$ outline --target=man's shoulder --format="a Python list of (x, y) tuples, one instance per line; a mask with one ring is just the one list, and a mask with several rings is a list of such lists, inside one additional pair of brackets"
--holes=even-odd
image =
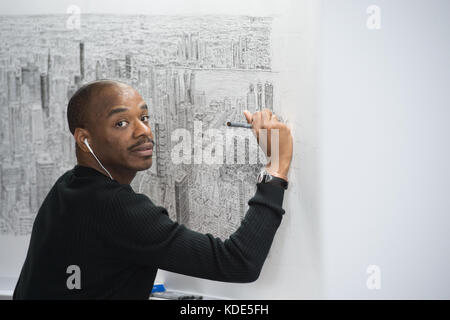
[(101, 193), (104, 192), (110, 195), (119, 191), (120, 190), (124, 190), (128, 192), (133, 192), (133, 189), (128, 185), (122, 184), (115, 180), (111, 180), (111, 179), (101, 174), (89, 175), (80, 175), (82, 176), (76, 174), (76, 167), (63, 173), (57, 180), (55, 184), (63, 188), (67, 188), (73, 190), (78, 190), (97, 193)]
[(122, 208), (131, 207), (143, 207), (150, 206), (155, 207), (155, 205), (147, 195), (135, 192), (131, 185), (127, 184), (121, 184), (116, 180), (112, 180), (108, 177), (98, 174), (86, 176), (76, 175), (74, 169), (65, 172), (57, 181), (54, 186), (58, 189), (57, 193), (62, 194), (71, 202), (87, 201), (94, 205), (100, 210), (113, 210), (118, 207)]
[(157, 207), (147, 195), (143, 193), (139, 193), (135, 192), (133, 188), (129, 185), (122, 184), (116, 183), (118, 184), (112, 184), (107, 187), (110, 189), (111, 199), (112, 205), (120, 204), (130, 206), (148, 206)]

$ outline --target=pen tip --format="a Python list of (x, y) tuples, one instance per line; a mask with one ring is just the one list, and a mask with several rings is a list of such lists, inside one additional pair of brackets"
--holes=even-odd
[(230, 120), (229, 122), (228, 120), (225, 124), (227, 125), (225, 126), (230, 126), (231, 124)]

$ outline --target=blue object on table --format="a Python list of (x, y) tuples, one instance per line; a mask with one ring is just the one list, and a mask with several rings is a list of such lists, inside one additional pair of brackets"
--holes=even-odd
[(164, 292), (165, 290), (165, 288), (163, 284), (157, 283), (159, 284), (154, 284), (152, 289), (151, 293), (158, 292)]

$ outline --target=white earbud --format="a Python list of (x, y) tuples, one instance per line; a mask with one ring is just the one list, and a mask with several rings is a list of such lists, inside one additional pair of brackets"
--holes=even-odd
[(111, 175), (101, 163), (95, 155), (90, 146), (87, 140), (87, 138), (85, 138), (84, 141), (85, 144), (96, 160), (104, 170), (105, 170), (112, 180), (113, 180), (113, 177)]

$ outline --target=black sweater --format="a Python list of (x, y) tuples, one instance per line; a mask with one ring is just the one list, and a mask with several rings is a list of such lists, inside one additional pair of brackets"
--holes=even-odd
[[(93, 168), (77, 165), (59, 178), (49, 192), (38, 212), (34, 222), (28, 252), (12, 299), (148, 299), (158, 268), (181, 274), (218, 281), (243, 283), (255, 281), (258, 277), (284, 212), (282, 205), (284, 190), (274, 185), (258, 184), (256, 194), (249, 201), (249, 209), (239, 227), (225, 242), (208, 234), (197, 233), (171, 220), (163, 207), (157, 206), (145, 195), (134, 192), (130, 186), (111, 179)], [(68, 266), (77, 266), (79, 270), (80, 288), (68, 288), (67, 282), (74, 283), (75, 270)]]

